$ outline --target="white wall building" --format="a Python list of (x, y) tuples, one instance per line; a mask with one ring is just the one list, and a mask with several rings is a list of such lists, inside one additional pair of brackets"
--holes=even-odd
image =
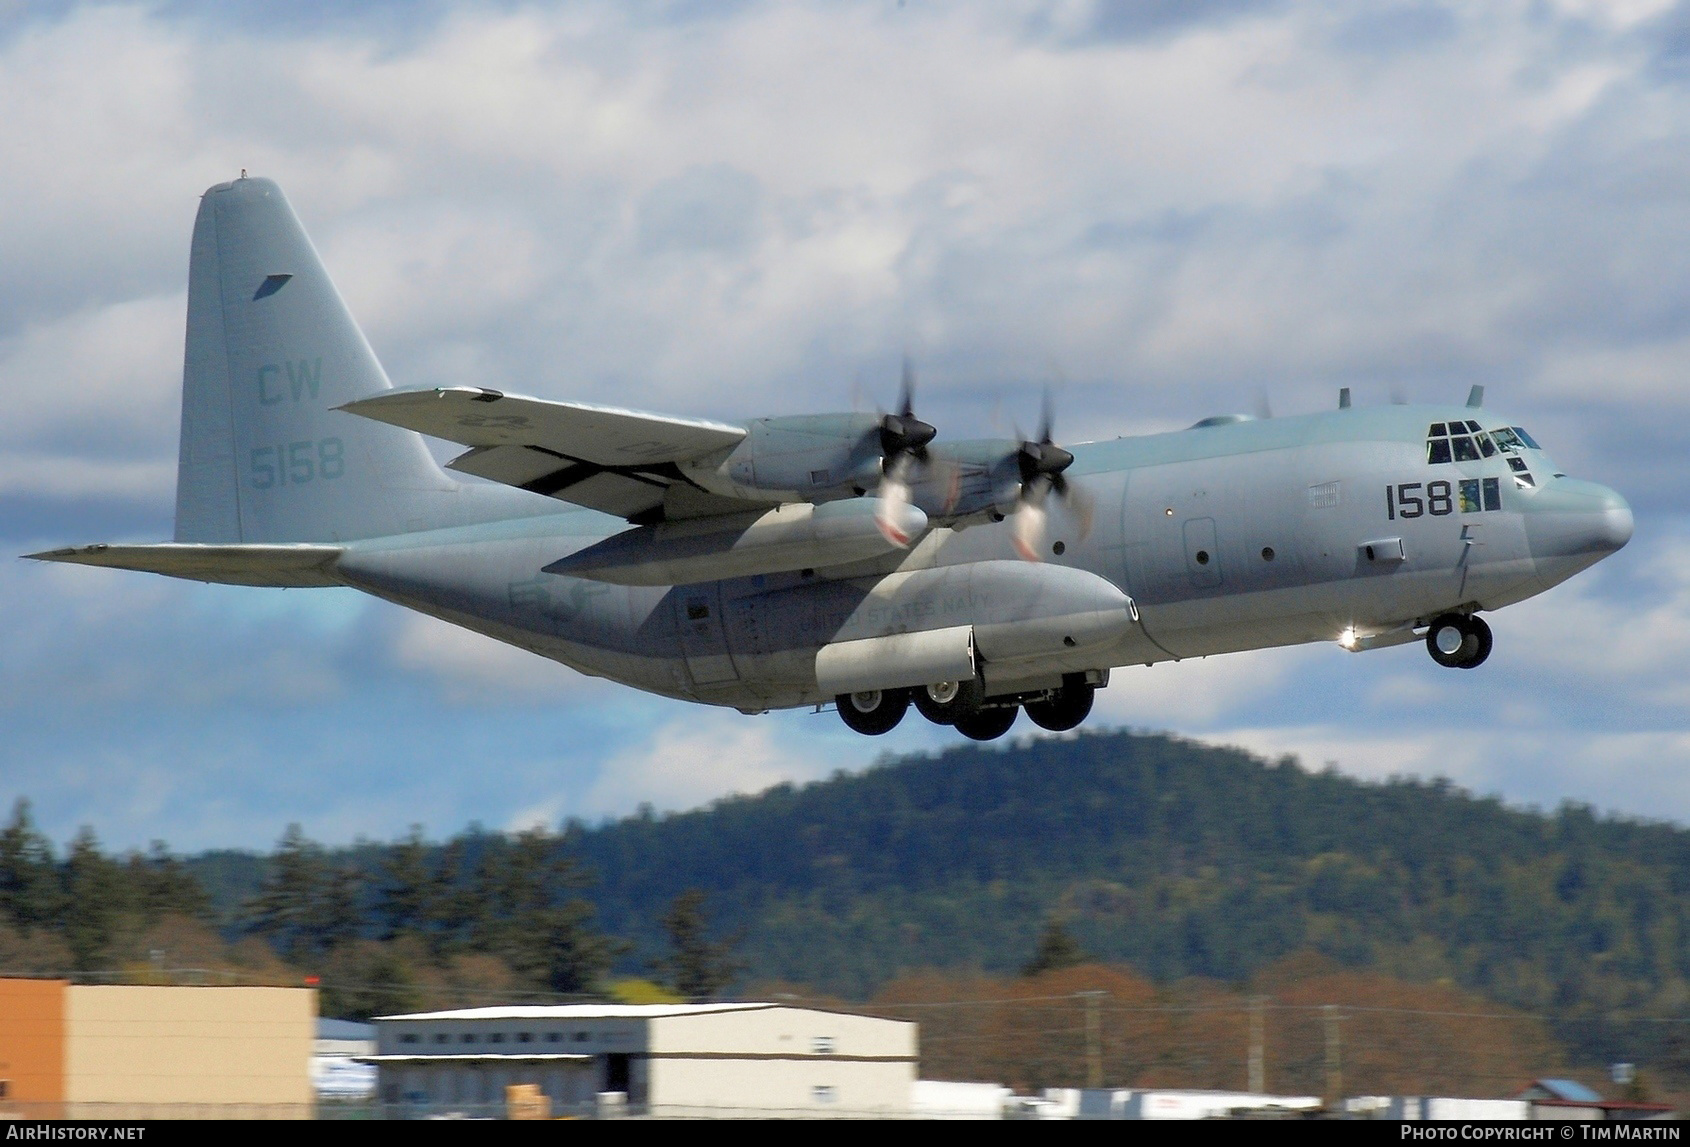
[(377, 1053), (366, 1058), (380, 1067), (380, 1101), (440, 1112), (503, 1107), (508, 1084), (538, 1084), (557, 1113), (593, 1107), (600, 1092), (625, 1092), (629, 1111), (673, 1115), (908, 1115), (917, 1068), (917, 1024), (764, 1002), (693, 1005), (579, 1005), (490, 1007), (377, 1017)]
[(358, 1100), (372, 1097), (376, 1094), (377, 1070), (366, 1058), (376, 1053), (376, 1033), (373, 1025), (320, 1017), (317, 1023), (316, 1039), (311, 1067), (312, 1084), (319, 1100)]

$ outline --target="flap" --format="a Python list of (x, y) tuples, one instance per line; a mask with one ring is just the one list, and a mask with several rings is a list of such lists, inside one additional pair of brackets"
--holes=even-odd
[(347, 404), (340, 409), (407, 429), (473, 447), (447, 465), (450, 469), (619, 516), (637, 523), (739, 512), (761, 504), (706, 493), (685, 478), (677, 465), (733, 449), (747, 434), (745, 427), (583, 404), (504, 395), (494, 390), (458, 387), (423, 391), (395, 391)]
[(341, 546), (313, 544), (207, 544), (163, 543), (138, 545), (96, 544), (25, 555), (31, 559), (124, 569), (213, 583), (277, 587), (323, 587), (343, 585), (332, 567), (343, 551)]
[(438, 438), (474, 447), (533, 446), (579, 461), (607, 467), (641, 467), (692, 460), (735, 447), (747, 434), (745, 427), (579, 403), (534, 399), (480, 388), (454, 387), (423, 391), (394, 391), (346, 404), (339, 409)]

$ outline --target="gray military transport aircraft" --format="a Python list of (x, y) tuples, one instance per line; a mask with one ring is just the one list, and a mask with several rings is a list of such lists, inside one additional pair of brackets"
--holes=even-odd
[[(1293, 418), (1212, 417), (1182, 431), (1062, 447), (1051, 441), (1049, 407), (1038, 439), (937, 442), (935, 428), (913, 416), (908, 373), (899, 412), (768, 418), (734, 424), (533, 398), (472, 386), (394, 391), (276, 183), (243, 176), (203, 195), (192, 238), (175, 534), (171, 544), (79, 546), (30, 556), (230, 584), (281, 587), (350, 586), (597, 675), (661, 695), (754, 711), (833, 703), (849, 728), (871, 735), (891, 730), (910, 707), (979, 741), (1005, 734), (1020, 710), (1051, 731), (1078, 726), (1112, 668), (1326, 640), (1355, 652), (1423, 640), (1440, 666), (1474, 669), (1490, 654), (1492, 633), (1480, 615), (1546, 591), (1627, 544), (1633, 513), (1615, 491), (1563, 475), (1524, 429), (1485, 412), (1479, 386), (1464, 405), (1353, 408), (1344, 390), (1334, 411)], [(445, 468), (479, 480), (461, 483), (436, 465), (422, 434), (469, 447)]]

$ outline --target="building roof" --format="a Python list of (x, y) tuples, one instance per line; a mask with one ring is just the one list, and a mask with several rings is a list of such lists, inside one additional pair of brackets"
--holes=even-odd
[(785, 1005), (769, 1003), (664, 1004), (630, 1005), (590, 1003), (563, 1005), (524, 1005), (469, 1008), (420, 1013), (399, 1014), (375, 1017), (379, 1021), (500, 1020), (643, 1019), (738, 1011), (765, 1010)]
[(1602, 1096), (1591, 1088), (1574, 1080), (1550, 1078), (1535, 1079), (1518, 1097), (1524, 1099), (1548, 1099), (1588, 1103), (1603, 1103)]
[(372, 1064), (509, 1063), (516, 1062), (555, 1062), (562, 1061), (589, 1063), (595, 1059), (594, 1055), (583, 1053), (519, 1053), (441, 1054), (375, 1054), (353, 1057), (357, 1063)]
[(316, 1038), (320, 1040), (349, 1041), (373, 1041), (376, 1037), (376, 1031), (372, 1024), (320, 1017), (317, 1021), (317, 1031)]

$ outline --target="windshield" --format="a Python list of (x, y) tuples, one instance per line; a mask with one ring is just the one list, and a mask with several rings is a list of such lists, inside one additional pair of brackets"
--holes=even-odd
[(1430, 424), (1427, 439), (1427, 464), (1440, 464), (1454, 462), (1475, 462), (1502, 454), (1515, 455), (1525, 450), (1542, 450), (1537, 442), (1521, 427), (1500, 427), (1485, 432), (1474, 420), (1457, 420)]
[(1480, 460), (1498, 454), (1498, 448), (1491, 436), (1481, 429), (1477, 422), (1469, 420), (1433, 423), (1429, 426), (1427, 445), (1427, 460), (1429, 464)]

